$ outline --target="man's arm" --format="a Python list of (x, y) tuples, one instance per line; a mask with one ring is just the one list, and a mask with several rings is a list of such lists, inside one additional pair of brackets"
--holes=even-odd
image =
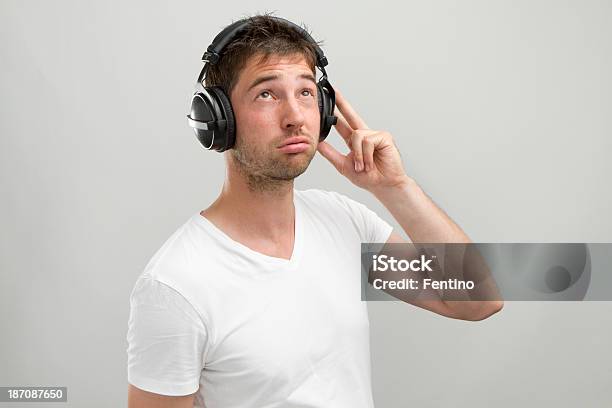
[[(468, 300), (445, 300), (441, 299), (438, 293), (432, 289), (422, 290), (427, 293), (426, 297), (428, 300), (417, 299), (413, 296), (402, 297), (402, 295), (384, 290), (384, 291), (397, 298), (418, 307), (428, 310), (437, 314), (455, 319), (475, 321), (482, 320), (498, 312), (503, 308), (504, 304), (503, 300), (488, 300), (484, 301)], [(403, 237), (394, 231), (387, 241), (387, 244), (408, 243)]]
[[(335, 127), (351, 151), (344, 156), (327, 142), (319, 142), (318, 150), (337, 170), (354, 184), (372, 193), (391, 213), (414, 243), (471, 243), (470, 239), (422, 190), (405, 172), (399, 152), (390, 133), (385, 131), (371, 130), (340, 92), (336, 88), (336, 102), (338, 109), (335, 113), (338, 119)], [(445, 316), (467, 320), (481, 320), (500, 310), (503, 306), (503, 301), (444, 301), (432, 291), (427, 301), (405, 300), (415, 305)], [(393, 233), (387, 243), (402, 243), (406, 242), (399, 234)], [(500, 298), (496, 296), (487, 298)]]
[(169, 396), (148, 392), (140, 389), (128, 383), (128, 408), (193, 408), (194, 404), (195, 394), (183, 396)]
[(389, 211), (412, 241), (416, 243), (471, 243), (470, 239), (454, 221), (432, 201), (412, 178), (405, 176), (401, 182), (393, 186), (373, 187), (370, 191)]
[[(406, 177), (405, 182), (390, 187), (374, 188), (370, 190), (375, 196), (389, 211), (414, 243), (471, 243), (470, 239), (455, 222), (429, 198), (413, 179)], [(439, 298), (431, 300), (418, 300), (410, 299), (406, 302), (447, 317), (465, 320), (482, 320), (501, 310), (503, 306), (503, 300), (491, 301), (446, 301)], [(394, 231), (386, 243), (408, 243), (401, 235)]]
[(159, 407), (193, 407), (194, 393), (198, 390), (205, 359), (204, 351), (208, 340), (207, 330), (199, 314), (190, 302), (177, 290), (148, 274), (143, 274), (137, 280), (130, 296), (130, 314), (126, 338), (128, 343), (127, 356), (128, 403), (130, 408)]

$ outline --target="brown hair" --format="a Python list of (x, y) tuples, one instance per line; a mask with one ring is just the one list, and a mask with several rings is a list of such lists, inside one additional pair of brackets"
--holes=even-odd
[[(205, 86), (220, 86), (229, 97), (237, 82), (240, 73), (250, 58), (256, 55), (260, 55), (258, 63), (265, 63), (272, 55), (286, 56), (296, 54), (301, 54), (311, 68), (314, 75), (316, 58), (315, 46), (290, 25), (272, 18), (271, 13), (267, 13), (244, 18), (242, 21), (249, 21), (249, 26), (235, 37), (223, 50), (217, 64), (209, 66), (205, 80)], [(303, 29), (308, 32), (307, 28), (302, 24)], [(322, 41), (316, 44), (321, 45)]]

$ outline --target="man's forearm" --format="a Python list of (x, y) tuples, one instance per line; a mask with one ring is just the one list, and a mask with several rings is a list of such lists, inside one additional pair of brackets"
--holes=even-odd
[[(391, 188), (382, 188), (371, 191), (377, 198), (389, 211), (414, 243), (471, 243), (470, 239), (454, 221), (428, 197), (413, 179), (407, 177), (405, 181)], [(503, 307), (503, 301), (492, 277), (485, 279), (481, 277), (479, 285), (479, 294), (484, 299), (492, 299), (493, 301), (480, 301), (442, 300), (448, 307), (452, 309), (455, 315), (467, 320), (479, 320), (485, 318), (498, 311)], [(456, 272), (467, 272), (462, 269), (456, 270), (459, 266), (455, 263), (451, 263), (451, 269), (443, 272), (451, 275)], [(452, 298), (457, 299), (469, 299), (467, 291), (458, 291)], [(468, 267), (468, 271), (488, 271), (487, 266), (482, 264), (472, 270)], [(468, 259), (474, 261), (473, 257)], [(466, 266), (461, 263), (461, 267)]]
[(418, 243), (468, 243), (472, 241), (453, 220), (431, 200), (412, 178), (406, 177), (405, 181), (395, 186), (370, 190), (375, 196), (388, 210), (413, 242)]

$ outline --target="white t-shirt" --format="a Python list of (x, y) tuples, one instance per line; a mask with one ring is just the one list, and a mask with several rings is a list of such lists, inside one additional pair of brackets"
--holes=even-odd
[(165, 395), (186, 395), (196, 392), (195, 407), (219, 408), (248, 407), (336, 407), (349, 408), (372, 407), (369, 336), (367, 303), (361, 300), (360, 242), (386, 242), (392, 230), (391, 226), (362, 204), (338, 193), (312, 189), (303, 191), (294, 190), (295, 222), (295, 240), (293, 254), (290, 260), (263, 255), (233, 240), (198, 212), (176, 231), (154, 255), (136, 282), (130, 298), (130, 315), (127, 334), (128, 382), (143, 390)]

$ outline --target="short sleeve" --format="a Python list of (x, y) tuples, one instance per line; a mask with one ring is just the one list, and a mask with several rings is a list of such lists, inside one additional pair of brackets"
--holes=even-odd
[(127, 340), (128, 344), (127, 353), (128, 358), (127, 367), (129, 383), (143, 390), (159, 394), (175, 396), (192, 394), (198, 390), (200, 377), (204, 364), (207, 335), (206, 327), (199, 314), (186, 299), (171, 287), (147, 275), (142, 275), (135, 284), (130, 297), (130, 315), (128, 325)]
[(366, 243), (383, 243), (387, 241), (393, 230), (392, 226), (363, 204), (349, 198), (337, 192), (329, 192), (336, 200), (340, 201), (349, 214), (360, 234), (361, 242)]

